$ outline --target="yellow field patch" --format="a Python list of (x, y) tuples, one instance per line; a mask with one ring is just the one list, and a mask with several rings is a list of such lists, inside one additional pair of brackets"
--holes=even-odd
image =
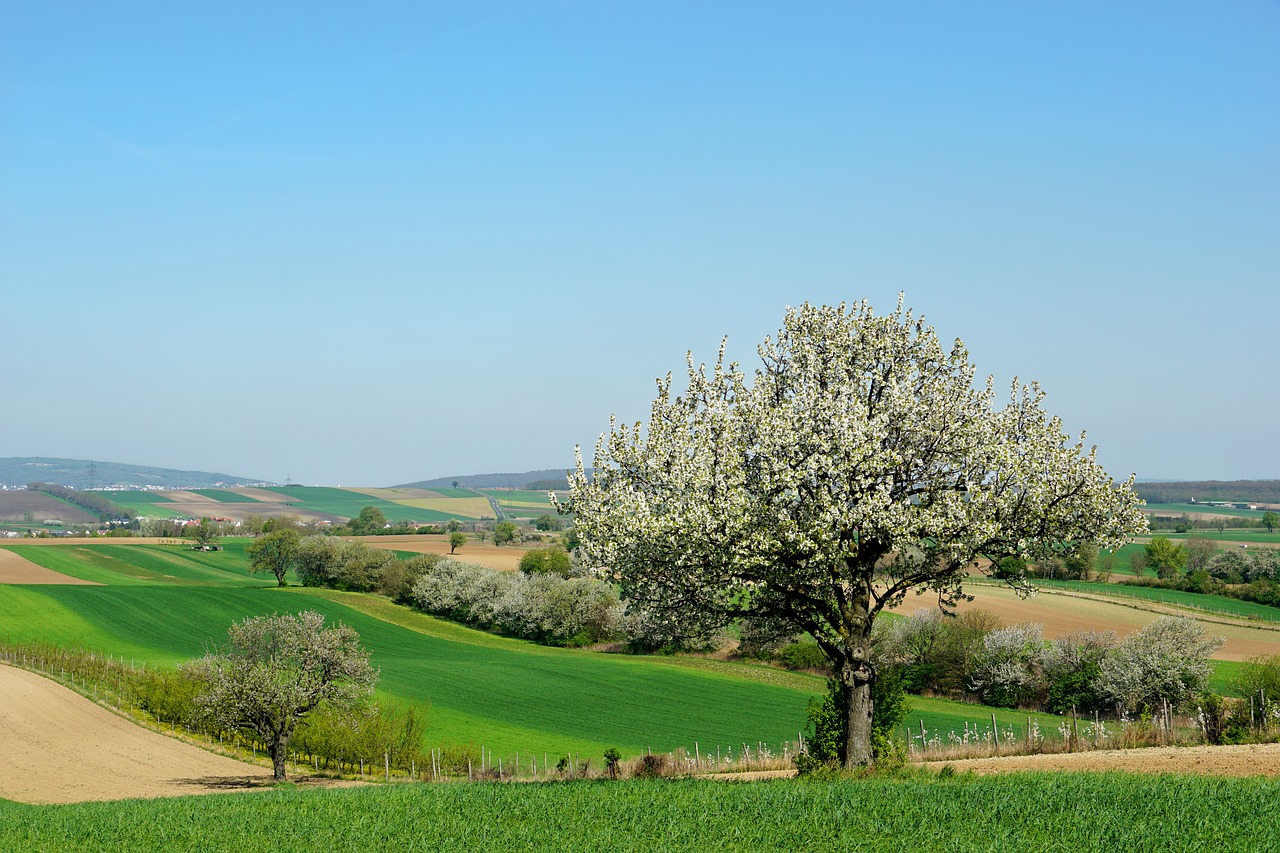
[(547, 502), (537, 502), (517, 501), (499, 500), (499, 504), (504, 507), (536, 509), (551, 510), (551, 505)]
[(483, 498), (454, 498), (439, 497), (433, 498), (398, 500), (394, 503), (420, 509), (432, 510), (472, 518), (493, 517), (493, 509), (488, 500)]
[(409, 500), (432, 499), (439, 499), (445, 497), (439, 493), (431, 490), (413, 488), (384, 488), (380, 487), (358, 488), (347, 487), (345, 490), (392, 502), (403, 503)]

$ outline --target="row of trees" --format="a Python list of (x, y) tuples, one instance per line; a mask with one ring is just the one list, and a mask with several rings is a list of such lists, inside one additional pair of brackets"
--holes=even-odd
[(27, 490), (43, 493), (71, 504), (98, 517), (101, 522), (129, 520), (131, 516), (128, 511), (118, 506), (97, 492), (80, 491), (55, 484), (42, 482), (34, 482), (27, 485)]
[(1041, 708), (1053, 712), (1105, 710), (1119, 708), (1129, 713), (1149, 713), (1167, 702), (1177, 710), (1206, 692), (1212, 668), (1208, 657), (1224, 640), (1206, 635), (1197, 621), (1184, 617), (1163, 617), (1119, 642), (1113, 632), (1080, 632), (1046, 641), (1040, 624), (999, 626), (993, 615), (971, 610), (956, 619), (945, 619), (935, 610), (919, 610), (909, 618), (890, 623), (877, 634), (876, 653), (879, 670), (894, 673), (911, 692), (927, 692), (977, 699), (985, 704), (1003, 707)]
[(484, 629), (556, 646), (581, 646), (622, 638), (626, 633), (627, 622), (624, 605), (611, 585), (590, 577), (566, 577), (550, 573), (534, 574), (506, 572), (443, 558), (414, 582), (410, 597), (413, 605), (424, 612)]

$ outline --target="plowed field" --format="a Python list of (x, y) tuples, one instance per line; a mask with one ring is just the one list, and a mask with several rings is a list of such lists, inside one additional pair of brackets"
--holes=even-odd
[(259, 787), (269, 780), (271, 771), (215, 754), (141, 727), (118, 716), (61, 685), (25, 671), (0, 664), (0, 798), (29, 803), (61, 803), (221, 792)]

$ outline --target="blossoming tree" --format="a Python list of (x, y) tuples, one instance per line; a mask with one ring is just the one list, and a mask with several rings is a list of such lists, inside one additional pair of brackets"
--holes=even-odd
[[(877, 615), (912, 591), (933, 593), (945, 610), (963, 597), (962, 583), (981, 558), (1035, 557), (1083, 540), (1113, 549), (1146, 525), (1131, 481), (1115, 484), (1081, 442), (1074, 444), (1041, 408), (1043, 392), (1015, 380), (1008, 404), (996, 406), (992, 380), (978, 388), (962, 341), (945, 351), (933, 330), (901, 304), (892, 315), (876, 316), (868, 303), (789, 309), (782, 329), (758, 348), (761, 363), (750, 380), (735, 362), (726, 364), (724, 342), (712, 370), (688, 358), (688, 390), (673, 397), (671, 375), (660, 381), (647, 427), (616, 424), (599, 440), (592, 475), (585, 473), (580, 449), (564, 510), (572, 511), (586, 557), (619, 582), (628, 597), (657, 618), (676, 624), (722, 624), (749, 615), (780, 619), (812, 635), (835, 667), (848, 714), (844, 761), (849, 768), (871, 764), (871, 630)], [(1024, 592), (1032, 591), (1024, 577), (1009, 580)]]

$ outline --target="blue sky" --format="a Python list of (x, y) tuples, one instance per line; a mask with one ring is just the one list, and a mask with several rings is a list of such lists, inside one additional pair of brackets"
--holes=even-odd
[(0, 9), (0, 426), (0, 456), (64, 456), (207, 470), (305, 483), (382, 485), (436, 476), (569, 465), (575, 442), (590, 448), (613, 412), (628, 421), (645, 416), (656, 376), (682, 368), (685, 350), (710, 360), (723, 334), (745, 364), (791, 304), (868, 300), (888, 312), (901, 290), (946, 339), (963, 337), (981, 374), (1039, 380), (1070, 431), (1086, 430), (1113, 474), (1182, 479), (1280, 477), (1276, 343), (1280, 309), (1280, 7), (1273, 3), (311, 3), (68, 3), (9, 0)]

